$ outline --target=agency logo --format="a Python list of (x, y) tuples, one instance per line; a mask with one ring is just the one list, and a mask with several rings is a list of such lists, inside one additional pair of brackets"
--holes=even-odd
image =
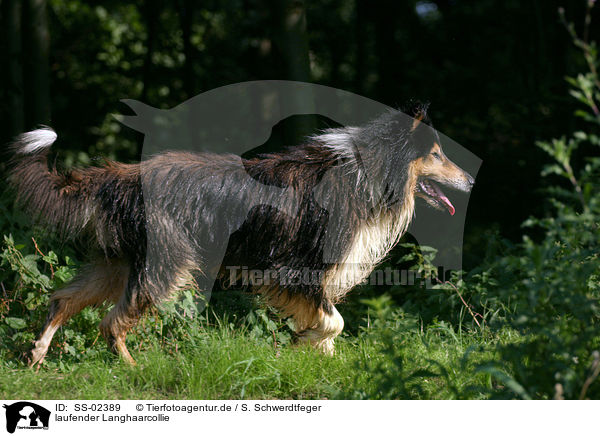
[(48, 430), (49, 422), (51, 412), (43, 407), (31, 402), (21, 401), (23, 402), (17, 402), (10, 405), (4, 405), (6, 417), (6, 428), (9, 433), (14, 433), (16, 429), (25, 429), (30, 430), (41, 429)]
[[(317, 275), (327, 271), (320, 266), (338, 264), (354, 227), (369, 226), (367, 216), (382, 205), (394, 205), (403, 201), (404, 190), (395, 185), (398, 171), (390, 169), (401, 160), (400, 154), (382, 154), (382, 150), (401, 150), (399, 145), (377, 148), (372, 146), (380, 128), (396, 128), (400, 132), (414, 129), (411, 143), (414, 149), (429, 149), (434, 142), (443, 144), (444, 154), (461, 168), (456, 175), (438, 175), (454, 180), (465, 172), (475, 177), (482, 161), (462, 146), (425, 123), (415, 123), (414, 114), (404, 114), (376, 101), (343, 90), (308, 83), (272, 80), (237, 83), (207, 91), (167, 110), (154, 108), (136, 100), (123, 100), (136, 115), (118, 115), (117, 119), (123, 124), (145, 135), (141, 159), (146, 162), (166, 151), (208, 153), (212, 156), (227, 156), (227, 178), (217, 174), (208, 178), (203, 174), (220, 163), (220, 157), (191, 178), (185, 171), (177, 178), (177, 195), (169, 194), (169, 205), (177, 212), (167, 216), (164, 204), (166, 183), (161, 177), (168, 172), (143, 164), (141, 182), (146, 220), (146, 269), (160, 275), (176, 274), (165, 265), (165, 241), (185, 240), (186, 235), (197, 235), (209, 249), (202, 249), (202, 273), (194, 277), (198, 288), (204, 290), (199, 310), (209, 301), (228, 247), (247, 221), (252, 210), (277, 211), (282, 220), (299, 220), (304, 201), (312, 201), (312, 209), (325, 228), (306, 239), (321, 244), (321, 251), (315, 253), (317, 267), (300, 258), (285, 260), (275, 279), (281, 284), (296, 279), (285, 275), (284, 268), (291, 274), (306, 267)], [(346, 126), (340, 129), (317, 130), (303, 126), (300, 118), (291, 130), (299, 130), (300, 136), (321, 144), (339, 157), (339, 164), (323, 167), (317, 182), (306, 192), (297, 190), (296, 183), (268, 182), (252, 173), (242, 157), (268, 143), (273, 136), (278, 143), (275, 128), (285, 121), (303, 115), (319, 116), (327, 120), (326, 126)], [(443, 271), (460, 271), (462, 267), (462, 244), (469, 194), (453, 195), (452, 201), (434, 184), (421, 181), (421, 196), (429, 201), (415, 201), (415, 219), (411, 219), (407, 231), (420, 246), (434, 247), (437, 253), (432, 261), (445, 281)], [(362, 257), (348, 257), (339, 274), (341, 282), (333, 280), (331, 285), (318, 283), (333, 293), (338, 287), (359, 282), (370, 274), (368, 257), (377, 265), (377, 256), (383, 254), (394, 239), (391, 232), (359, 237), (369, 240), (370, 248), (355, 253), (371, 253)], [(383, 120), (388, 113), (396, 113), (395, 121), (368, 128), (376, 119)], [(175, 222), (179, 213), (194, 213), (201, 210), (204, 215)], [(174, 238), (165, 237), (165, 224), (184, 233)], [(265, 242), (266, 252), (255, 256), (265, 259), (275, 256), (270, 244)], [(205, 185), (211, 183), (218, 187), (220, 194), (211, 198)], [(203, 205), (192, 207), (191, 198), (199, 198)], [(206, 223), (210, 215), (210, 231), (196, 223)], [(181, 245), (180, 253), (187, 253), (188, 245)], [(348, 209), (348, 199), (353, 200), (352, 213)], [(295, 283), (298, 289), (310, 283)], [(203, 186), (200, 193), (192, 192), (198, 186)], [(294, 181), (301, 176), (289, 174)], [(364, 207), (364, 214), (355, 208)], [(387, 225), (380, 221), (380, 229)], [(294, 262), (302, 262), (299, 269)]]

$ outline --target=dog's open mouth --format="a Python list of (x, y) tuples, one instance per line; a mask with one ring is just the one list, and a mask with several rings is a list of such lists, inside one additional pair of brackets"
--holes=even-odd
[(451, 202), (448, 198), (442, 191), (438, 185), (432, 181), (428, 179), (424, 179), (419, 181), (418, 186), (419, 191), (423, 194), (430, 203), (434, 204), (441, 209), (446, 208), (451, 215), (455, 215), (455, 209)]

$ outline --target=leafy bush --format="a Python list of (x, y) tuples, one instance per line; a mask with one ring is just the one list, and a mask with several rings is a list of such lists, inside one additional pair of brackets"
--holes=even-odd
[[(56, 252), (50, 251), (44, 256), (32, 237), (37, 253), (24, 254), (25, 244), (16, 245), (12, 236), (4, 236), (4, 248), (0, 255), (0, 280), (3, 290), (0, 308), (0, 347), (12, 357), (25, 351), (23, 347), (29, 345), (34, 339), (31, 327), (39, 329), (43, 323), (51, 289), (61, 286), (73, 277), (75, 270), (75, 263), (67, 256), (61, 264)], [(76, 350), (71, 346), (67, 346), (66, 351), (74, 354)], [(3, 283), (13, 283), (12, 289), (6, 289)], [(72, 332), (66, 332), (67, 336)]]
[[(290, 343), (292, 338), (290, 326), (282, 320), (278, 319), (273, 311), (258, 305), (258, 301), (236, 290), (214, 294), (207, 312), (200, 312), (199, 307), (205, 307), (204, 295), (195, 287), (189, 287), (151, 311), (128, 336), (129, 346), (137, 350), (149, 349), (158, 344), (168, 352), (176, 352), (182, 346), (193, 346), (206, 329), (215, 326), (248, 334), (250, 338), (267, 342), (276, 347)], [(4, 236), (3, 247), (0, 253), (0, 281), (2, 288), (0, 302), (0, 356), (15, 365), (29, 349), (37, 334), (43, 326), (47, 312), (50, 294), (71, 280), (77, 272), (78, 263), (68, 255), (60, 256), (52, 250), (44, 255), (35, 238), (30, 238), (33, 245), (17, 244), (12, 236)], [(100, 309), (86, 308), (58, 331), (49, 350), (50, 361), (57, 357), (61, 367), (99, 354), (107, 354), (105, 343), (99, 339), (98, 323), (111, 307), (107, 304)]]
[[(600, 180), (598, 176), (600, 138), (596, 132), (600, 123), (600, 112), (596, 104), (600, 101), (600, 80), (596, 68), (599, 64), (596, 45), (580, 39), (573, 30), (573, 26), (567, 25), (576, 45), (581, 48), (590, 71), (568, 80), (572, 87), (571, 95), (586, 105), (587, 111), (578, 110), (576, 114), (590, 124), (589, 131), (577, 131), (569, 138), (562, 138), (536, 143), (555, 161), (543, 170), (542, 176), (554, 175), (564, 180), (569, 189), (557, 184), (547, 190), (554, 209), (554, 216), (541, 219), (531, 218), (524, 223), (525, 228), (537, 227), (545, 233), (539, 242), (525, 236), (518, 253), (499, 259), (494, 266), (500, 279), (497, 293), (501, 300), (510, 301), (514, 308), (507, 322), (523, 336), (521, 341), (498, 347), (498, 360), (481, 370), (486, 371), (504, 371), (508, 389), (495, 392), (494, 396), (532, 398), (600, 398), (600, 387), (596, 380), (600, 363), (600, 217)], [(579, 156), (580, 169), (574, 169), (575, 152), (585, 148), (590, 151), (590, 156)], [(588, 27), (591, 1), (588, 5)]]
[[(367, 301), (377, 315), (372, 331), (381, 343), (387, 364), (364, 362), (360, 369), (370, 374), (372, 390), (343, 394), (355, 398), (428, 398), (423, 389), (428, 379), (436, 378), (445, 383), (445, 389), (459, 398), (471, 398), (476, 391), (488, 398), (559, 399), (600, 398), (600, 293), (600, 187), (598, 150), (600, 138), (597, 133), (600, 122), (600, 77), (597, 71), (599, 64), (596, 44), (578, 38), (571, 25), (567, 25), (576, 45), (582, 49), (590, 72), (567, 79), (572, 87), (571, 95), (584, 104), (586, 109), (575, 113), (590, 126), (588, 131), (577, 131), (570, 136), (536, 143), (554, 160), (542, 172), (543, 177), (558, 177), (546, 191), (552, 207), (552, 215), (544, 218), (529, 218), (522, 227), (537, 236), (524, 236), (520, 244), (513, 246), (508, 242), (490, 245), (487, 258), (476, 270), (458, 275), (448, 282), (439, 283), (430, 290), (404, 289), (410, 293), (401, 307), (419, 315), (422, 330), (443, 329), (455, 336), (463, 331), (478, 332), (483, 340), (465, 352), (461, 364), (461, 371), (473, 370), (474, 375), (472, 383), (457, 386), (450, 375), (454, 369), (432, 359), (421, 360), (422, 368), (408, 370), (412, 350), (403, 349), (407, 332), (416, 328), (405, 324), (406, 314), (403, 310), (392, 312), (387, 298)], [(414, 262), (413, 266), (425, 277), (434, 277), (431, 249), (415, 248), (401, 259)], [(498, 340), (489, 342), (483, 338), (488, 334), (496, 335)], [(501, 340), (501, 332), (509, 332), (510, 340)], [(438, 311), (447, 321), (441, 321), (431, 311)], [(481, 375), (489, 376), (490, 383), (482, 383)], [(482, 359), (485, 350), (493, 353)], [(589, 2), (588, 15), (594, 2)]]

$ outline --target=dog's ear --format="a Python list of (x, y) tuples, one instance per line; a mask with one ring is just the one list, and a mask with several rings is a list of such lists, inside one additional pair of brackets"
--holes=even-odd
[(413, 122), (411, 127), (411, 131), (415, 131), (415, 130), (419, 125), (425, 117), (427, 115), (423, 112), (419, 112), (413, 118)]
[(411, 132), (415, 130), (423, 121), (427, 122), (428, 120), (427, 114), (429, 103), (415, 102), (410, 102), (403, 112), (412, 117), (413, 121), (411, 128)]

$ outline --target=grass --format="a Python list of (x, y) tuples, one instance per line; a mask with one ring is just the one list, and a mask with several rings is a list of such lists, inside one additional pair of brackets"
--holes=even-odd
[[(458, 335), (448, 327), (431, 328), (423, 332), (418, 329), (401, 332), (391, 354), (379, 332), (366, 330), (355, 336), (343, 336), (337, 342), (335, 357), (325, 356), (306, 346), (285, 345), (276, 348), (261, 338), (254, 338), (247, 329), (236, 329), (226, 323), (198, 330), (183, 344), (163, 343), (156, 337), (149, 340), (143, 350), (133, 353), (139, 365), (130, 367), (108, 352), (101, 340), (92, 348), (96, 351), (77, 359), (67, 355), (51, 353), (43, 367), (37, 372), (27, 368), (15, 358), (5, 357), (0, 360), (0, 397), (15, 399), (314, 399), (343, 398), (377, 398), (381, 396), (381, 374), (389, 373), (409, 381), (414, 373), (424, 373), (417, 378), (419, 389), (410, 388), (397, 398), (449, 399), (457, 397), (457, 389), (471, 398), (485, 398), (485, 391), (491, 382), (486, 374), (475, 374), (472, 360), (465, 369), (462, 361), (465, 351), (473, 350), (479, 360), (491, 359), (491, 345), (500, 340), (509, 339), (507, 335), (474, 332)], [(432, 374), (438, 365), (452, 369), (443, 377)], [(402, 356), (402, 368), (398, 368), (397, 356)]]

